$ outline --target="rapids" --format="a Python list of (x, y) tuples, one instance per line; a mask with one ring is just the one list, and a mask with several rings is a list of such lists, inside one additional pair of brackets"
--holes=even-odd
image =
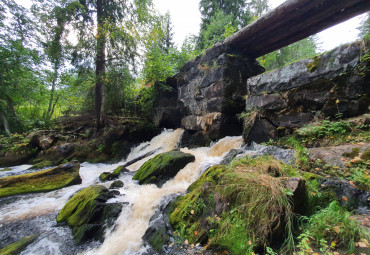
[[(109, 187), (111, 182), (100, 183), (98, 176), (103, 172), (112, 171), (117, 167), (148, 152), (156, 150), (156, 154), (178, 148), (181, 137), (184, 131), (180, 129), (176, 130), (166, 130), (148, 142), (143, 143), (134, 148), (125, 160), (116, 164), (91, 164), (86, 162), (81, 164), (80, 173), (82, 184), (64, 188), (60, 190), (38, 194), (24, 195), (11, 198), (0, 199), (0, 240), (16, 229), (19, 234), (18, 239), (26, 235), (21, 228), (25, 228), (28, 232), (32, 233), (32, 229), (37, 228), (43, 234), (21, 254), (44, 255), (67, 254), (104, 255), (115, 255), (142, 254), (146, 249), (141, 239), (149, 225), (150, 219), (163, 198), (169, 195), (177, 193), (184, 193), (189, 186), (207, 169), (212, 165), (220, 163), (225, 155), (232, 149), (240, 148), (243, 142), (241, 137), (227, 137), (208, 147), (193, 149), (181, 148), (181, 151), (193, 154), (196, 160), (185, 167), (175, 177), (159, 188), (155, 185), (138, 185), (137, 181), (132, 180), (133, 172), (137, 171), (143, 163), (156, 155), (150, 156), (128, 167), (131, 172), (120, 176), (124, 184), (123, 188), (119, 189), (121, 195), (108, 202), (126, 202), (130, 204), (124, 207), (114, 227), (106, 233), (105, 241), (101, 244), (95, 241), (86, 246), (74, 247), (70, 231), (67, 227), (57, 226), (55, 220), (56, 215), (72, 195), (81, 189), (94, 184), (99, 184)], [(29, 166), (18, 166), (12, 170), (23, 173)], [(5, 172), (1, 172), (4, 176), (9, 175)]]

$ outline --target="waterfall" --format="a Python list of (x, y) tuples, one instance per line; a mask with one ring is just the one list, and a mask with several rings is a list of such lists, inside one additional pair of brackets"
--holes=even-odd
[[(125, 174), (120, 177), (124, 184), (123, 188), (119, 189), (121, 195), (108, 202), (126, 202), (130, 204), (124, 208), (116, 222), (115, 227), (106, 233), (105, 241), (101, 244), (96, 244), (78, 251), (82, 254), (91, 255), (106, 255), (141, 254), (145, 249), (141, 239), (148, 227), (150, 219), (163, 198), (174, 193), (185, 193), (187, 188), (207, 169), (214, 164), (218, 164), (231, 149), (240, 147), (243, 143), (242, 137), (227, 137), (208, 147), (193, 149), (184, 148), (180, 151), (193, 154), (196, 160), (185, 167), (172, 179), (159, 188), (155, 185), (138, 185), (137, 181), (132, 181), (132, 173)], [(82, 184), (68, 187), (52, 192), (19, 196), (16, 200), (10, 199), (0, 203), (0, 228), (4, 224), (40, 217), (51, 218), (46, 225), (49, 232), (59, 236), (60, 240), (43, 235), (33, 244), (28, 247), (22, 254), (65, 254), (63, 241), (66, 235), (66, 230), (52, 230), (55, 223), (55, 216), (73, 194), (79, 190), (94, 184), (99, 184), (108, 187), (112, 182), (100, 183), (98, 176), (103, 172), (112, 171), (117, 167), (128, 161), (145, 154), (150, 151), (156, 150), (156, 154), (178, 148), (179, 142), (184, 130), (178, 129), (176, 130), (166, 130), (149, 142), (143, 143), (132, 149), (126, 160), (113, 165), (82, 163), (80, 173), (82, 180)], [(156, 155), (152, 155), (128, 167), (129, 170), (133, 172), (138, 170), (142, 164)]]

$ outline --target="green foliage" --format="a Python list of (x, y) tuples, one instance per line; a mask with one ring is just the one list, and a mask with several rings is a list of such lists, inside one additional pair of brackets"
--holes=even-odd
[(14, 133), (9, 136), (1, 136), (0, 134), (0, 142), (1, 146), (0, 147), (0, 155), (2, 155), (6, 153), (7, 152), (15, 151), (21, 147), (23, 146), (27, 146), (30, 140), (27, 138), (27, 134), (25, 133), (20, 134), (16, 133)]
[(347, 248), (349, 253), (355, 252), (355, 242), (369, 238), (369, 234), (353, 217), (350, 213), (341, 208), (338, 202), (334, 201), (326, 208), (321, 210), (309, 218), (307, 223), (304, 227), (304, 232), (299, 236), (300, 242), (298, 246), (304, 252), (311, 248), (311, 252), (314, 247), (319, 247), (321, 252), (324, 253), (330, 251), (334, 248), (339, 247), (343, 247)]
[(320, 125), (309, 125), (298, 130), (297, 132), (297, 136), (301, 138), (304, 143), (306, 138), (307, 139), (312, 140), (320, 139), (324, 137), (332, 137), (334, 136), (347, 134), (351, 129), (351, 128), (350, 124), (346, 121), (333, 121), (325, 120), (320, 123)]
[(201, 0), (199, 5), (202, 18), (200, 33), (197, 42), (197, 49), (203, 50), (213, 46), (217, 42), (222, 41), (235, 32), (263, 14), (268, 8), (267, 0), (254, 0), (246, 2), (241, 0), (233, 1), (229, 0), (225, 1), (217, 0)]
[(297, 61), (315, 56), (317, 47), (315, 41), (316, 41), (315, 37), (309, 37), (298, 42), (294, 43), (279, 50), (268, 54), (259, 58), (259, 61), (262, 66), (266, 68), (267, 72), (277, 68), (283, 67)]
[(195, 48), (195, 41), (190, 37), (186, 38), (180, 49), (177, 49), (172, 41), (173, 39), (172, 31), (172, 26), (169, 14), (164, 15), (166, 16), (159, 16), (152, 26), (152, 27), (147, 39), (144, 66), (142, 71), (143, 81), (144, 84), (153, 84), (157, 82), (164, 82), (169, 77), (170, 77), (180, 70), (181, 67), (189, 60), (197, 55)]
[[(251, 254), (255, 248), (266, 245), (271, 234), (282, 224), (286, 226), (283, 231), (287, 236), (286, 246), (292, 245), (293, 216), (290, 203), (290, 193), (284, 189), (280, 179), (273, 176), (287, 176), (293, 172), (290, 167), (286, 167), (281, 163), (270, 156), (254, 158), (245, 158), (235, 161), (227, 167), (223, 166), (213, 166), (207, 171), (194, 183), (188, 189), (189, 193), (183, 197), (178, 198), (173, 207), (174, 209), (170, 215), (170, 222), (182, 240), (188, 240), (190, 244), (200, 242), (208, 242), (207, 246), (229, 250), (233, 254)], [(217, 215), (214, 209), (221, 206), (224, 208), (221, 215)]]
[(209, 23), (205, 29), (203, 30), (201, 35), (203, 40), (204, 40), (203, 44), (205, 49), (210, 48), (215, 44), (224, 40), (235, 32), (237, 31), (238, 24), (233, 15), (232, 14), (228, 15), (221, 10), (218, 10), (210, 19)]
[(367, 12), (367, 18), (364, 20), (359, 28), (360, 32), (359, 35), (360, 39), (370, 39), (370, 12)]
[(308, 158), (308, 152), (301, 141), (293, 137), (287, 137), (284, 141), (285, 144), (291, 147), (295, 150), (296, 163), (301, 167), (304, 169), (308, 167), (309, 166), (308, 163), (309, 163)]

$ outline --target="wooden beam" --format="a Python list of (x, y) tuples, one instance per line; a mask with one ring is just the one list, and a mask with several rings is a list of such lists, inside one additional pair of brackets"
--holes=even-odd
[(252, 57), (259, 57), (305, 38), (344, 21), (370, 10), (370, 0), (287, 0), (287, 1), (254, 22), (243, 28), (224, 41), (225, 44)]

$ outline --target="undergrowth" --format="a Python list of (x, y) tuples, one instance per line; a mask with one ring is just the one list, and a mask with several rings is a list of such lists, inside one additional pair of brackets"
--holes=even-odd
[[(257, 248), (262, 248), (271, 241), (273, 235), (286, 240), (285, 247), (290, 249), (293, 245), (293, 224), (294, 216), (291, 203), (292, 192), (284, 187), (283, 180), (290, 175), (294, 175), (294, 170), (290, 167), (286, 167), (280, 162), (269, 156), (263, 156), (254, 159), (246, 158), (234, 161), (227, 167), (219, 166), (213, 167), (201, 176), (189, 189), (189, 193), (175, 202), (174, 209), (170, 216), (171, 223), (181, 241), (187, 240), (189, 244), (202, 243), (209, 247), (225, 249), (229, 249), (232, 254), (249, 254)], [(220, 212), (219, 208), (224, 208)]]
[(341, 208), (338, 202), (335, 201), (330, 203), (328, 207), (319, 211), (311, 217), (307, 219), (307, 223), (303, 225), (304, 230), (298, 238), (299, 242), (297, 246), (300, 250), (300, 254), (305, 254), (312, 253), (314, 249), (319, 250), (321, 254), (329, 254), (334, 251), (337, 247), (346, 247), (349, 254), (354, 253), (355, 251), (355, 242), (359, 242), (363, 239), (369, 239), (370, 235), (350, 213)]

